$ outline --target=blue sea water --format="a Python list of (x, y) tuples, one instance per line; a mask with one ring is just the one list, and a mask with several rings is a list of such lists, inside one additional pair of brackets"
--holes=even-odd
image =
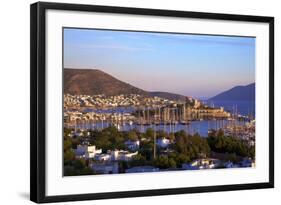
[[(208, 130), (211, 129), (217, 129), (223, 126), (223, 124), (230, 123), (226, 120), (222, 120), (218, 121), (214, 120), (205, 120), (201, 121), (191, 121), (189, 125), (184, 125), (180, 124), (172, 125), (168, 124), (164, 125), (139, 125), (135, 124), (131, 125), (127, 124), (119, 125), (119, 130), (122, 131), (128, 131), (134, 129), (141, 131), (139, 132), (144, 132), (149, 128), (151, 128), (157, 131), (163, 130), (169, 133), (172, 132), (176, 132), (182, 130), (183, 130), (190, 134), (194, 134), (197, 133), (204, 137), (208, 137)], [(98, 122), (94, 124), (77, 124), (77, 128), (80, 129), (97, 129), (101, 130), (111, 125), (110, 124), (109, 122)], [(244, 123), (245, 122), (237, 121), (237, 125)]]

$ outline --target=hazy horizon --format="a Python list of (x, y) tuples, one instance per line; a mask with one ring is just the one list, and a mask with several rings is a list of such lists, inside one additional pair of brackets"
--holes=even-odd
[(122, 81), (144, 90), (153, 91), (169, 92), (202, 99), (206, 99), (214, 96), (233, 87), (241, 85), (244, 86), (255, 82), (255, 38), (247, 37), (212, 36), (208, 35), (175, 34), (120, 31), (77, 29), (64, 29), (64, 68), (89, 69), (97, 69), (109, 74)]

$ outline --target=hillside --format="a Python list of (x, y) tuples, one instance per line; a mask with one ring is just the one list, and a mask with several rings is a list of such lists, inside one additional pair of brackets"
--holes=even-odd
[(64, 69), (64, 93), (73, 94), (84, 94), (89, 95), (104, 94), (109, 96), (113, 95), (126, 94), (135, 94), (148, 95), (147, 91), (142, 90), (131, 85), (121, 81), (106, 73), (100, 70), (94, 69)]
[(96, 69), (74, 69), (64, 68), (64, 93), (73, 94), (80, 94), (91, 95), (104, 94), (108, 96), (123, 94), (139, 94), (145, 96), (156, 96), (172, 100), (184, 100), (185, 96), (180, 95), (172, 93), (164, 92), (149, 92), (133, 86), (129, 84), (119, 80), (108, 74), (100, 70)]
[(255, 83), (250, 84), (245, 86), (237, 86), (232, 88), (217, 95), (209, 99), (210, 100), (219, 101), (217, 100), (224, 101), (254, 101), (255, 99)]

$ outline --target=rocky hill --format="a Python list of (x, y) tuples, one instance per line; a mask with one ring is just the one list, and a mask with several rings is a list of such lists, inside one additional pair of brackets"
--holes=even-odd
[(119, 80), (112, 76), (100, 70), (96, 69), (74, 69), (64, 68), (64, 93), (73, 94), (79, 94), (92, 95), (103, 94), (109, 96), (117, 95), (122, 94), (139, 94), (145, 96), (156, 96), (172, 100), (181, 100), (185, 99), (185, 96), (180, 95), (172, 93), (164, 92), (152, 92), (146, 91)]

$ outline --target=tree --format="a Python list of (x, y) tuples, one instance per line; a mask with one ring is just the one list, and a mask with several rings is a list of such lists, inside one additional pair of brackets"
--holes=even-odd
[(209, 156), (211, 150), (208, 144), (206, 139), (201, 137), (199, 134), (191, 135), (188, 136), (185, 131), (181, 131), (176, 133), (175, 134), (175, 141), (174, 148), (177, 153), (182, 154), (185, 156), (186, 156), (186, 160), (190, 160), (202, 157), (203, 156)]
[(222, 137), (224, 136), (224, 131), (221, 129), (219, 129), (216, 134), (217, 136)]
[(145, 133), (145, 137), (148, 139), (153, 140), (154, 138), (154, 130), (152, 128), (148, 128)]
[(86, 163), (84, 159), (78, 159), (73, 161), (73, 165), (74, 169), (78, 170), (82, 170), (86, 165)]
[(92, 133), (90, 137), (89, 136), (89, 141), (93, 144), (105, 151), (108, 150), (121, 149), (125, 149), (125, 144), (124, 146), (125, 139), (125, 135), (123, 132), (119, 132), (116, 127), (112, 126), (106, 128), (101, 131)]
[(175, 140), (175, 136), (174, 133), (170, 133), (169, 132), (168, 137), (172, 142)]
[(128, 133), (128, 139), (134, 141), (136, 141), (138, 138), (136, 131), (132, 130), (131, 129)]
[(145, 159), (149, 161), (153, 159), (153, 150), (154, 146), (153, 142), (149, 141), (142, 141), (140, 145), (140, 147), (139, 151), (141, 155), (145, 157)]
[(84, 168), (80, 170), (78, 175), (89, 175), (93, 174), (93, 170), (92, 169), (88, 167), (84, 167)]
[(64, 152), (64, 163), (67, 163), (75, 159), (75, 155), (73, 151), (70, 149), (66, 150)]
[(64, 129), (64, 136), (67, 137), (71, 134), (71, 129), (65, 128)]
[(169, 168), (176, 168), (177, 166), (177, 165), (176, 161), (172, 158), (168, 158), (169, 166)]
[(147, 161), (145, 157), (140, 154), (137, 154), (137, 155), (133, 157), (133, 159), (129, 162), (129, 166), (131, 167), (138, 166), (142, 166), (146, 165), (146, 163)]
[(156, 158), (156, 160), (155, 158), (153, 162), (154, 166), (161, 168), (159, 169), (164, 169), (169, 168), (169, 160), (167, 156), (160, 156)]
[(158, 131), (157, 132), (157, 138), (168, 138), (168, 133), (162, 130)]
[(64, 152), (71, 149), (72, 147), (72, 142), (70, 138), (68, 137), (64, 139)]
[(231, 153), (244, 157), (254, 157), (254, 146), (249, 146), (247, 142), (247, 141), (244, 140), (236, 137), (228, 136), (224, 136), (220, 134), (222, 133), (219, 133), (215, 136), (209, 136), (207, 139), (207, 141), (212, 151), (220, 153)]
[(181, 167), (183, 163), (186, 163), (191, 161), (189, 156), (188, 156), (184, 154), (178, 154), (176, 158), (176, 162), (178, 167)]
[(177, 166), (177, 165), (176, 161), (172, 158), (167, 157), (169, 156), (161, 156), (157, 157), (155, 160), (154, 158), (153, 165), (161, 169), (174, 168), (178, 167)]

